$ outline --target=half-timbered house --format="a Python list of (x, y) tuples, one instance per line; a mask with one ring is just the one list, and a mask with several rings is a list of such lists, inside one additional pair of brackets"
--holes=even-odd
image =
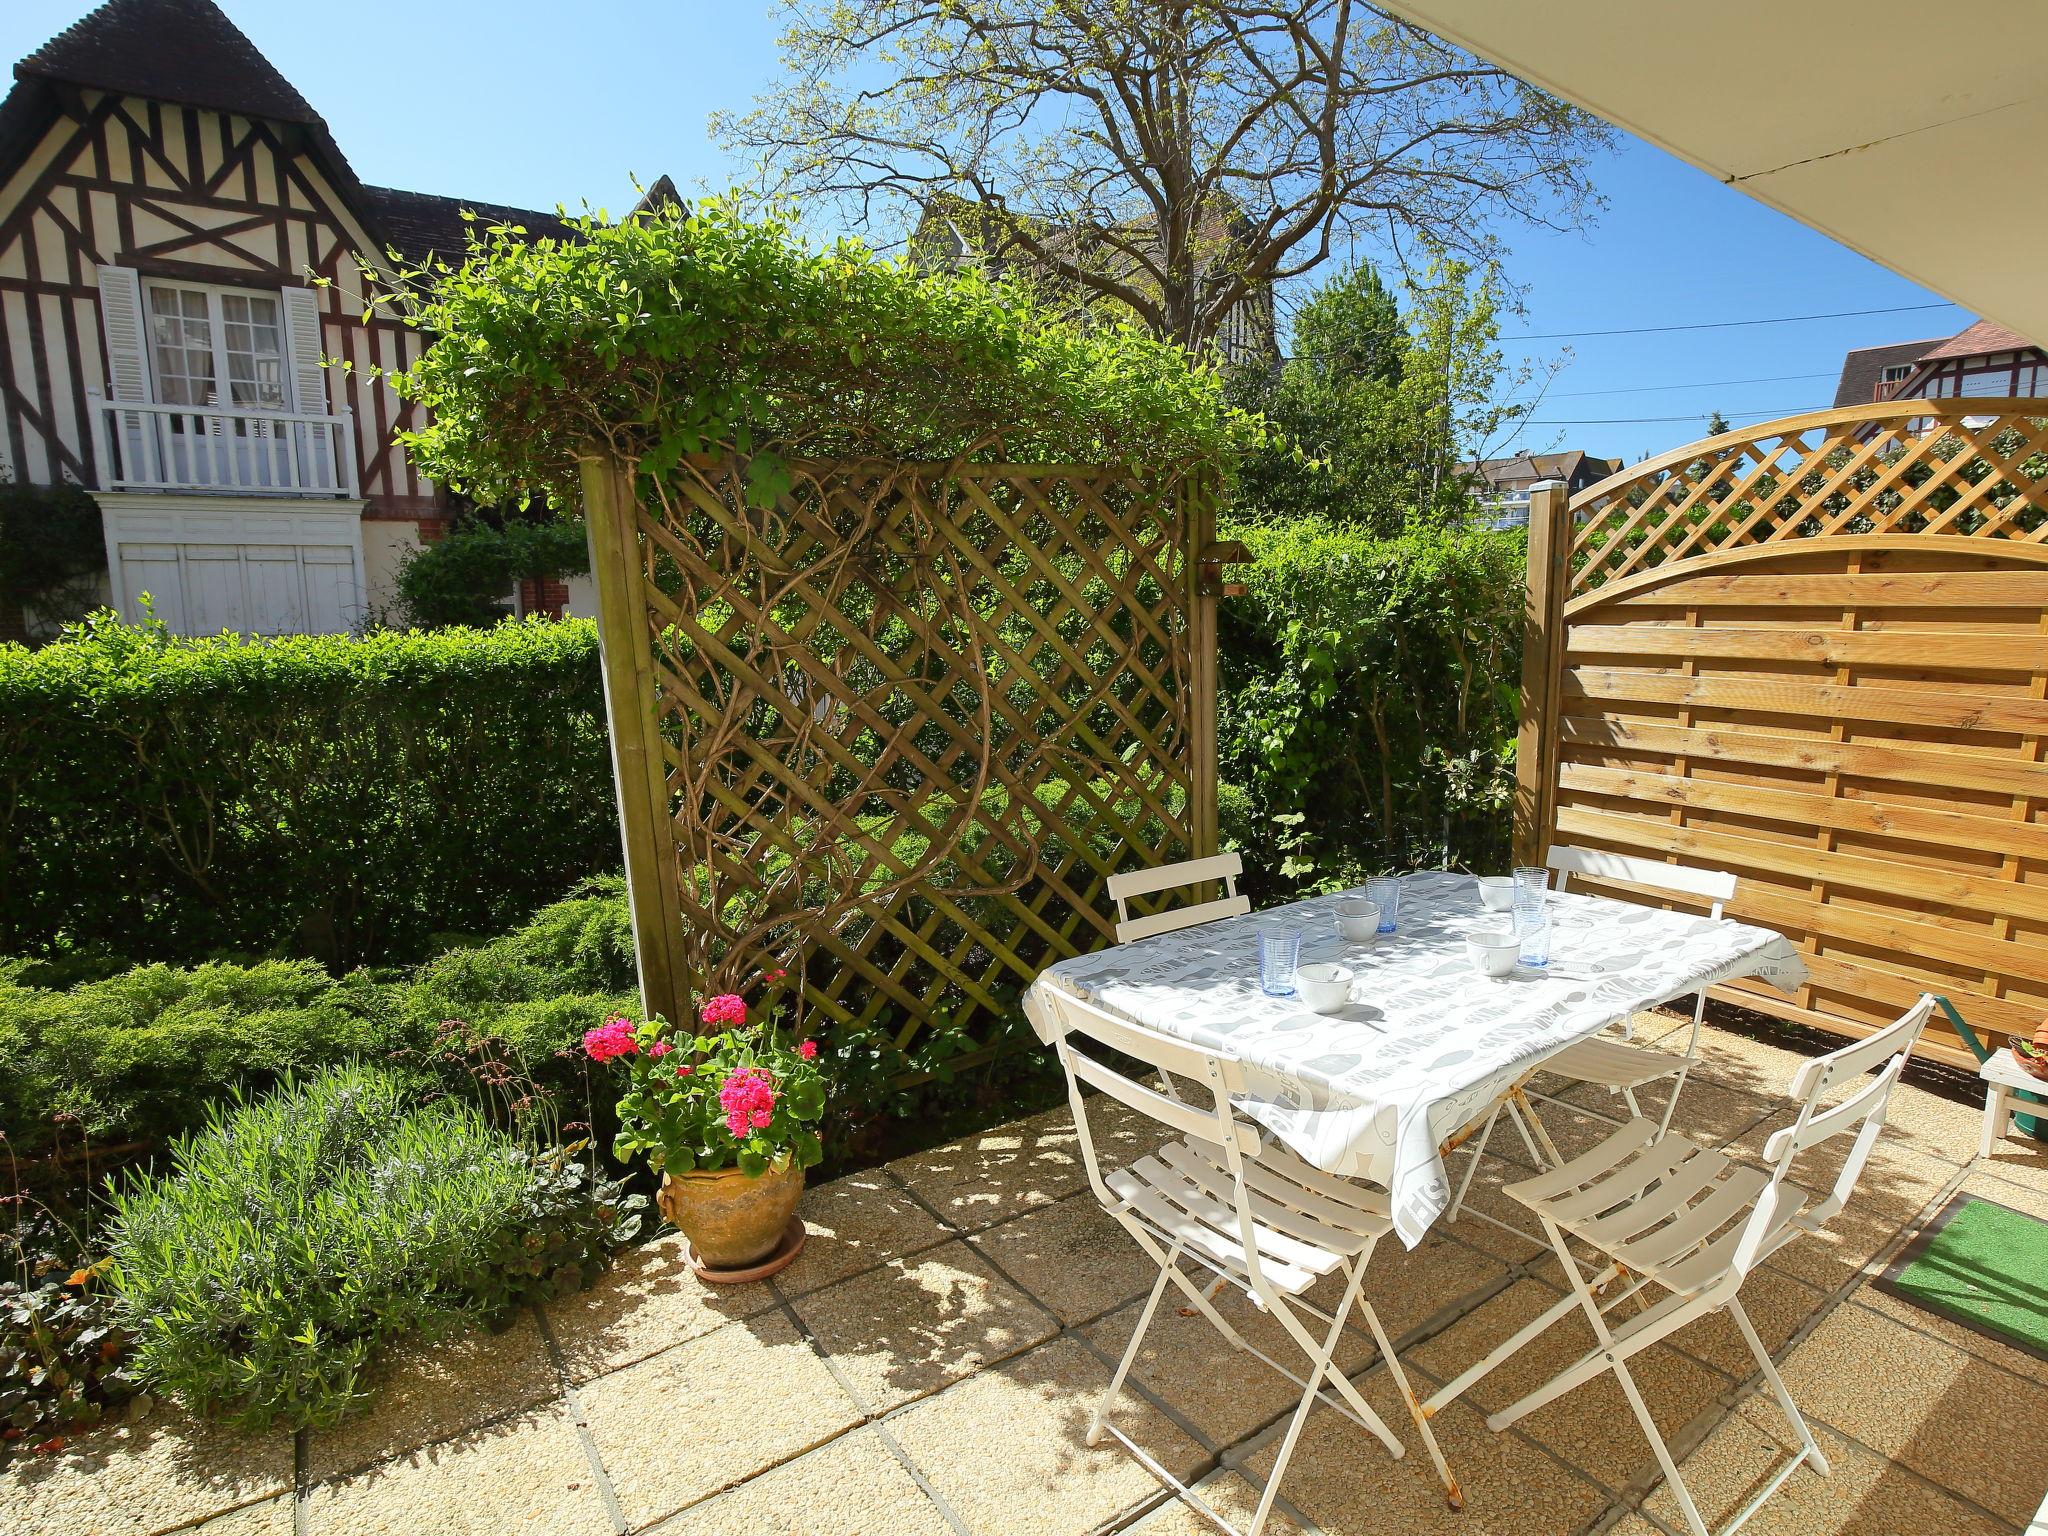
[[(465, 211), (551, 233), (563, 228), (554, 215), (362, 184), (317, 113), (211, 0), (111, 0), (16, 65), (14, 87), (0, 104), (0, 476), (46, 485), (73, 482), (92, 491), (105, 523), (108, 601), (134, 617), (147, 593), (156, 614), (179, 632), (337, 632), (356, 626), (388, 600), (399, 563), (446, 524), (446, 500), (393, 438), (411, 416), (378, 371), (405, 368), (422, 341), (384, 311), (366, 319), (360, 262), (462, 252)], [(0, 610), (0, 637), (21, 629), (20, 613)]]

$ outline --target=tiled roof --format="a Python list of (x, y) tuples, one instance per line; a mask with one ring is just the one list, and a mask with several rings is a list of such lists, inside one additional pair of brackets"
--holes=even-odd
[[(466, 251), (467, 230), (499, 223), (520, 225), (533, 237), (552, 236), (569, 239), (573, 232), (559, 215), (488, 203), (365, 185), (360, 190), (373, 226), (411, 262), (423, 262), (430, 253), (458, 263)], [(478, 216), (474, 227), (460, 215), (466, 210)]]
[(2016, 332), (1990, 321), (1979, 320), (1964, 330), (1922, 353), (1918, 360), (1925, 361), (1946, 358), (1972, 356), (2031, 349), (2034, 344)]
[(391, 245), (415, 263), (432, 253), (459, 259), (465, 249), (465, 207), (486, 221), (518, 223), (536, 235), (565, 235), (568, 227), (556, 214), (362, 185), (317, 113), (212, 0), (108, 0), (15, 65), (16, 85), (0, 103), (0, 182), (4, 182), (58, 118), (62, 88), (96, 89), (302, 126), (347, 204), (356, 212), (379, 247)]
[(320, 125), (319, 115), (212, 0), (109, 0), (15, 65), (17, 79), (39, 79), (290, 123)]
[(1845, 356), (1833, 403), (1838, 408), (1868, 404), (1876, 400), (1876, 390), (1884, 369), (1888, 367), (1916, 362), (1928, 353), (1928, 348), (1942, 344), (1937, 339), (1906, 342), (1851, 350)]

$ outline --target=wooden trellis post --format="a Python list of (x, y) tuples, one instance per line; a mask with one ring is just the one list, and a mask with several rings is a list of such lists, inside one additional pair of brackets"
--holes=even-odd
[(1521, 702), (1517, 750), (1517, 786), (1514, 815), (1513, 857), (1517, 864), (1541, 863), (1545, 852), (1554, 772), (1552, 763), (1562, 657), (1563, 606), (1569, 585), (1571, 536), (1569, 496), (1563, 481), (1544, 481), (1530, 487)]
[(680, 914), (655, 685), (650, 658), (631, 465), (610, 459), (588, 459), (580, 467), (591, 567), (598, 598), (598, 625), (609, 733), (643, 1011), (680, 1023), (690, 1020), (689, 980), (680, 961)]

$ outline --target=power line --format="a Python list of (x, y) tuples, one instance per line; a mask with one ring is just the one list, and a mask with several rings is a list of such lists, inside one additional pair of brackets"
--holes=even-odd
[(1622, 394), (1743, 386), (1765, 382), (1786, 382), (1837, 377), (1837, 373), (1830, 371), (1810, 374), (1648, 386), (1634, 386), (1599, 390), (1560, 392), (1553, 391), (1546, 394), (1546, 399), (1577, 398)]
[(1565, 333), (1529, 333), (1500, 338), (1508, 342), (1561, 339), (1573, 339), (1760, 326), (1823, 320), (1916, 312), (1961, 307), (1945, 301), (1937, 303), (1776, 317), (1582, 331)]
[[(1700, 412), (1692, 414), (1627, 418), (1528, 419), (1516, 423), (1517, 427), (1540, 426), (1641, 424), (1658, 424), (1703, 421), (1710, 419), (1714, 412)], [(1749, 410), (1726, 413), (1732, 419), (1736, 417), (1753, 417), (1760, 420), (1775, 416), (1791, 414), (1816, 408), (1809, 404), (1761, 410)]]

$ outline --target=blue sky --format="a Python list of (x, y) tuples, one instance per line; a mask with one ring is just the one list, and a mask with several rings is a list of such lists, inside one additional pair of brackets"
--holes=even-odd
[[(687, 191), (725, 184), (733, 170), (705, 131), (710, 111), (744, 105), (776, 72), (775, 27), (761, 0), (417, 0), (406, 6), (339, 8), (286, 0), (222, 0), (230, 15), (327, 120), (358, 173), (369, 182), (526, 206), (590, 203), (617, 210), (633, 201), (633, 182), (668, 172)], [(1592, 226), (1565, 234), (1507, 229), (1509, 278), (1523, 288), (1527, 316), (1508, 320), (1505, 333), (1569, 333), (1935, 304), (1938, 297), (1647, 146), (1631, 142), (1597, 167), (1610, 207)], [(1922, 311), (1790, 324), (1511, 343), (1510, 357), (1573, 354), (1517, 446), (1567, 446), (1631, 459), (1697, 438), (1716, 408), (1738, 423), (1828, 404), (1845, 348), (1954, 333), (1973, 317), (1947, 305)], [(90, 9), (88, 0), (10, 0), (0, 11), (0, 60), (19, 58)]]

